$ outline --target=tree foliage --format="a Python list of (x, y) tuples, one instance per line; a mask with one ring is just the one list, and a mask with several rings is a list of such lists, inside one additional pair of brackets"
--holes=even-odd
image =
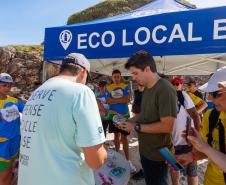
[[(96, 5), (82, 11), (74, 14), (69, 17), (67, 23), (68, 24), (73, 24), (83, 22), (85, 22), (97, 19), (109, 17), (133, 10), (138, 8), (155, 0), (106, 0)], [(195, 7), (195, 5), (193, 5), (186, 0), (175, 0), (182, 4), (184, 4), (188, 6), (196, 8)]]

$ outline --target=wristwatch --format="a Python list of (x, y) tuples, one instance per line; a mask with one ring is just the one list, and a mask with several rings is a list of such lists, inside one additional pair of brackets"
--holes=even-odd
[(136, 123), (134, 127), (134, 130), (138, 133), (142, 132), (141, 131), (141, 125), (138, 123)]

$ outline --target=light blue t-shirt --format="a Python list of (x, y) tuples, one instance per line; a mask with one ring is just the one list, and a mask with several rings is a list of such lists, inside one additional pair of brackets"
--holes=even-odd
[(83, 152), (81, 147), (88, 147), (97, 145), (103, 143), (105, 139), (100, 116), (94, 93), (86, 86), (81, 84), (72, 82), (68, 80), (57, 77), (50, 79), (37, 89), (32, 94), (25, 106), (23, 112), (21, 130), (21, 144), (19, 164), (19, 179), (18, 185), (95, 185), (93, 172), (88, 166), (85, 161)]

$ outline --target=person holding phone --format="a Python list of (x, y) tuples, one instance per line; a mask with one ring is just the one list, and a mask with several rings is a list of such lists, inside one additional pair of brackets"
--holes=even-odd
[[(225, 91), (226, 71), (226, 66), (217, 70), (208, 81), (208, 82), (199, 88), (201, 90), (209, 93), (208, 99), (212, 101), (215, 105), (215, 109), (207, 110), (204, 114), (202, 121), (200, 132), (202, 138), (209, 146), (222, 153), (226, 154), (226, 95)], [(208, 164), (204, 179), (204, 185), (226, 185), (226, 173), (219, 167), (220, 165), (210, 160)], [(195, 142), (201, 143), (200, 139), (196, 138), (188, 137), (193, 143), (195, 148), (199, 151), (194, 153), (196, 159), (202, 159), (207, 158), (207, 155), (214, 157), (213, 156), (217, 153), (213, 154), (213, 150), (208, 147), (202, 144), (203, 147), (198, 147), (198, 144)], [(178, 156), (178, 160), (182, 162), (182, 160), (187, 163), (193, 159), (188, 155), (183, 156)], [(223, 159), (221, 162), (224, 163)]]
[(132, 79), (137, 81), (145, 86), (142, 97), (141, 108), (141, 112), (130, 120), (123, 123), (119, 125), (121, 129), (128, 131), (137, 132), (138, 135), (139, 149), (141, 160), (142, 167), (144, 172), (145, 181), (147, 185), (168, 185), (168, 167), (165, 162), (165, 158), (161, 155), (159, 149), (163, 147), (172, 147), (171, 139), (171, 135), (177, 113), (176, 100), (176, 92), (172, 85), (166, 80), (160, 77), (157, 73), (156, 65), (152, 55), (145, 51), (138, 51), (132, 55), (125, 65), (125, 68), (130, 71), (132, 75)]
[(212, 161), (225, 172), (226, 172), (226, 154), (223, 153), (215, 149), (209, 145), (203, 140), (201, 136), (197, 130), (193, 128), (194, 135), (190, 136), (187, 137), (189, 141), (196, 150), (203, 153)]
[[(175, 88), (177, 92), (178, 105), (177, 112), (177, 118), (174, 127), (172, 135), (173, 142), (175, 150), (175, 155), (179, 155), (191, 152), (192, 148), (192, 146), (188, 144), (188, 143), (185, 138), (182, 137), (181, 134), (184, 130), (188, 130), (186, 131), (189, 132), (189, 125), (199, 130), (200, 126), (200, 118), (198, 112), (197, 112), (194, 104), (189, 95), (184, 91), (183, 90), (184, 80), (178, 77), (175, 77), (171, 82), (172, 84)], [(188, 177), (187, 179), (188, 185), (198, 185), (197, 163), (196, 161), (193, 161), (185, 166), (185, 171)], [(173, 185), (179, 185), (180, 173), (177, 171), (171, 173)], [(188, 127), (187, 129), (185, 128)]]
[(113, 122), (113, 120), (114, 116), (118, 115), (122, 115), (124, 118), (128, 119), (130, 116), (129, 111), (128, 104), (130, 101), (130, 89), (128, 85), (128, 84), (123, 83), (121, 73), (119, 70), (116, 69), (112, 71), (112, 81), (113, 83), (107, 86), (107, 103), (109, 106), (109, 119), (112, 120), (109, 124), (109, 133), (114, 133), (114, 138), (115, 150), (118, 152), (120, 148), (120, 141), (122, 142), (123, 146), (123, 150), (125, 154), (125, 158), (126, 158), (130, 166), (130, 170), (131, 174), (136, 172), (136, 168), (132, 163), (130, 159), (129, 152), (129, 144), (128, 139), (127, 137), (130, 133), (124, 130), (118, 128)]

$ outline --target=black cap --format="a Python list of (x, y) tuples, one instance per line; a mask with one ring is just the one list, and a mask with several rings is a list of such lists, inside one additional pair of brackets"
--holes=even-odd
[(195, 84), (196, 86), (196, 82), (194, 78), (187, 78), (185, 82), (187, 84)]

